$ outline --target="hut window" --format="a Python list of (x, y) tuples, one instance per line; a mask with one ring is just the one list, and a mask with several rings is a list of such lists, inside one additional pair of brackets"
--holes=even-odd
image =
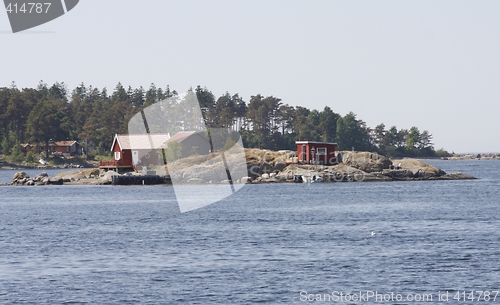
[(317, 148), (317, 155), (326, 155), (326, 148)]

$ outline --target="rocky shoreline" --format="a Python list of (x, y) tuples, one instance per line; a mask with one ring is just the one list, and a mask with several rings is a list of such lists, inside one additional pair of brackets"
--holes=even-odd
[(38, 169), (42, 170), (57, 169), (74, 169), (93, 168), (89, 166), (84, 166), (77, 164), (66, 164), (53, 166), (43, 165), (26, 165), (6, 164), (4, 163), (0, 165), (0, 170), (31, 170)]
[[(240, 179), (234, 183), (248, 183), (252, 184), (265, 183), (291, 183), (304, 182), (308, 183), (325, 182), (373, 182), (396, 181), (447, 180), (469, 180), (478, 178), (462, 173), (447, 173), (440, 169), (413, 159), (392, 160), (383, 156), (373, 153), (344, 151), (337, 153), (337, 164), (328, 166), (312, 164), (299, 164), (293, 163), (293, 152), (282, 151), (276, 152), (254, 149), (246, 150), (248, 176)], [(14, 175), (11, 185), (26, 186), (57, 185), (110, 185), (114, 176), (120, 175), (112, 171), (105, 172), (98, 169), (81, 169), (60, 173), (53, 177), (49, 177), (45, 172), (31, 178), (25, 172), (19, 172)], [(174, 168), (179, 165), (186, 177), (185, 184), (197, 184), (224, 183), (224, 181), (205, 181), (204, 174), (210, 170), (210, 160), (203, 162), (199, 157), (195, 160), (183, 160), (182, 165), (176, 164), (168, 165)], [(141, 175), (137, 173), (127, 173), (128, 176)]]
[(500, 160), (500, 155), (491, 153), (488, 153), (484, 154), (465, 154), (455, 155), (447, 158), (447, 160)]
[[(294, 182), (301, 180), (305, 182), (371, 182), (394, 181), (449, 180), (470, 180), (478, 178), (466, 174), (457, 172), (453, 173), (448, 173), (436, 167), (421, 162), (415, 159), (411, 159), (407, 158), (399, 160), (393, 160), (377, 154), (366, 152), (356, 152), (345, 151), (337, 153), (338, 164), (329, 166), (309, 165), (304, 165), (292, 164), (279, 171), (274, 168), (270, 162), (267, 166), (270, 170), (270, 173), (264, 173), (260, 176), (250, 179), (250, 183)], [(255, 172), (255, 168), (248, 170)], [(281, 166), (278, 162), (275, 165)]]

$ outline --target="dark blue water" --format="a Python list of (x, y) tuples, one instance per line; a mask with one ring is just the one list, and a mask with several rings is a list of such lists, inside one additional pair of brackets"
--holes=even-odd
[[(476, 181), (444, 181), (271, 185), (247, 185), (235, 196), (198, 210), (181, 215), (170, 187), (59, 186), (41, 187), (0, 187), (0, 304), (303, 304), (306, 299), (338, 292), (366, 295), (367, 290), (377, 294), (432, 295), (432, 303), (477, 304), (477, 300), (453, 300), (458, 291), (500, 291), (500, 161), (433, 161), (448, 171), (461, 171), (484, 178)], [(371, 300), (343, 304), (410, 304), (407, 301)], [(449, 293), (449, 302), (438, 301), (438, 291)]]

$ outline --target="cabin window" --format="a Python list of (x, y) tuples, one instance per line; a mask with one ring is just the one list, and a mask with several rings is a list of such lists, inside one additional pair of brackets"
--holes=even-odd
[(327, 153), (327, 152), (326, 148), (317, 148), (317, 153), (315, 154), (320, 155), (326, 155)]
[(121, 153), (119, 152), (115, 152), (114, 155), (116, 161), (120, 160), (121, 158)]
[(302, 157), (302, 161), (305, 161), (306, 159), (306, 145), (302, 145), (302, 155), (301, 153)]

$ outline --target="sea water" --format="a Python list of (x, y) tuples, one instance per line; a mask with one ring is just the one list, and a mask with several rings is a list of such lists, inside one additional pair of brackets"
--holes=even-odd
[(409, 182), (248, 185), (233, 196), (193, 212), (180, 213), (171, 186), (82, 186), (0, 187), (0, 304), (289, 304), (317, 303), (372, 304), (409, 304), (421, 299), (429, 303), (464, 304), (484, 303), (487, 294), (491, 303), (500, 302), (500, 294), (493, 300), (500, 286), (500, 161), (428, 161), (448, 172), (460, 171), (482, 178), (468, 181), (419, 181)]

